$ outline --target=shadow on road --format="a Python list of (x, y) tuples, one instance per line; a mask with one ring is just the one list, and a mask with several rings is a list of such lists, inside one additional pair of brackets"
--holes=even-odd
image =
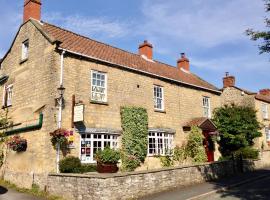
[(2, 195), (8, 192), (8, 189), (4, 187), (0, 186), (0, 195)]
[(209, 183), (213, 184), (215, 189), (218, 190), (229, 185), (233, 185), (233, 184), (242, 182), (243, 180), (243, 184), (233, 187), (217, 192), (217, 193), (220, 198), (217, 199), (227, 199), (234, 198), (232, 199), (251, 200), (269, 200), (270, 198), (270, 191), (268, 187), (270, 184), (270, 170), (263, 169), (265, 170), (258, 170), (254, 172), (248, 172), (243, 174), (222, 180), (212, 181)]

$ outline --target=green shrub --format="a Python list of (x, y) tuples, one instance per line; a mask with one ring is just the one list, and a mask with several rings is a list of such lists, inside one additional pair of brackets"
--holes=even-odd
[(97, 167), (93, 164), (81, 164), (81, 162), (79, 158), (73, 156), (69, 156), (63, 159), (59, 162), (59, 169), (61, 173), (80, 173), (95, 172)]
[(121, 156), (122, 166), (121, 164), (121, 169), (124, 171), (134, 171), (139, 165), (140, 167), (140, 163), (141, 163), (139, 159), (135, 156), (122, 154)]
[(80, 173), (95, 172), (97, 171), (97, 166), (94, 164), (82, 164), (79, 171), (80, 171)]
[(118, 162), (120, 159), (120, 152), (117, 150), (112, 149), (109, 147), (105, 147), (104, 150), (100, 150), (96, 152), (95, 157), (95, 159), (99, 162), (106, 164), (114, 164), (118, 163)]
[(223, 157), (230, 156), (234, 152), (238, 151), (239, 149), (254, 145), (254, 139), (261, 136), (260, 130), (261, 128), (257, 118), (256, 111), (254, 108), (234, 105), (227, 105), (222, 107), (215, 109), (213, 121), (217, 127), (219, 133), (221, 133), (220, 137), (220, 141), (218, 141), (219, 145), (219, 149)]
[(232, 157), (228, 156), (224, 156), (226, 157), (222, 156), (220, 157), (219, 157), (218, 161), (227, 161), (232, 159)]
[(165, 155), (167, 156), (159, 156), (162, 167), (170, 167), (174, 165), (173, 158), (169, 155)]
[(203, 145), (204, 135), (203, 137), (202, 131), (201, 129), (195, 126), (191, 128), (191, 132), (190, 132), (185, 150), (187, 156), (191, 158), (192, 158), (193, 162), (198, 163), (205, 162), (207, 161), (207, 157), (204, 146)]
[(235, 152), (234, 154), (236, 157), (240, 157), (241, 153), (242, 154), (242, 158), (245, 159), (258, 159), (259, 153), (259, 151), (251, 147), (246, 147), (242, 148)]
[(148, 138), (148, 117), (146, 109), (142, 108), (132, 107), (121, 107), (121, 120), (123, 132), (122, 145), (122, 149), (123, 153), (121, 154), (122, 164), (122, 169), (128, 171), (133, 171), (139, 166), (142, 161), (143, 163), (147, 154)]
[(63, 159), (59, 162), (59, 168), (61, 173), (79, 173), (81, 169), (81, 162), (79, 158), (77, 157), (69, 156)]
[(178, 162), (178, 164), (182, 163), (186, 158), (185, 146), (183, 145), (182, 147), (178, 146), (175, 147), (173, 151), (174, 152), (173, 155), (173, 160), (177, 162)]

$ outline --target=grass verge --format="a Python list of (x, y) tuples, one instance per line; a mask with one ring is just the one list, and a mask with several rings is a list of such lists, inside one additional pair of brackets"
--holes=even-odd
[(0, 179), (0, 185), (7, 188), (13, 189), (19, 192), (29, 194), (34, 196), (43, 198), (47, 200), (64, 200), (63, 198), (51, 195), (50, 195), (46, 192), (45, 191), (41, 191), (38, 185), (34, 184), (33, 184), (31, 189), (21, 188), (12, 183), (9, 182), (4, 180)]

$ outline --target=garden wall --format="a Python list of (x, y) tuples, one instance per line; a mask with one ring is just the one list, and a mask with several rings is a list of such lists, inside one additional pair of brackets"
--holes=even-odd
[(65, 174), (49, 174), (47, 182), (47, 189), (49, 193), (56, 195), (62, 196), (66, 199), (75, 200), (89, 199), (94, 200), (121, 200), (130, 199), (159, 192), (177, 187), (185, 186), (232, 175), (238, 172), (232, 161), (226, 161), (224, 162), (219, 162), (208, 164), (183, 167), (166, 168), (166, 169), (144, 171), (128, 173), (108, 174), (91, 174), (87, 175)]

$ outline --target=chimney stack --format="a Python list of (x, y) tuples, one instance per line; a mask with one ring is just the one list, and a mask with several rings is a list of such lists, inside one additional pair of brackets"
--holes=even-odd
[(186, 56), (185, 53), (181, 53), (181, 58), (177, 61), (177, 65), (178, 69), (182, 69), (181, 68), (187, 71), (190, 71), (190, 67), (189, 60)]
[(146, 56), (148, 59), (153, 60), (153, 48), (152, 44), (150, 44), (146, 39), (143, 44), (139, 45), (139, 54), (142, 55)]
[(263, 89), (258, 92), (262, 95), (269, 96), (270, 98), (270, 89)]
[(36, 19), (36, 20), (40, 21), (41, 19), (41, 0), (24, 0), (24, 10), (23, 23), (27, 22), (30, 18)]
[(227, 73), (226, 71), (226, 74), (224, 78), (223, 79), (223, 88), (231, 87), (235, 86), (235, 77), (234, 76), (230, 76), (228, 71)]

